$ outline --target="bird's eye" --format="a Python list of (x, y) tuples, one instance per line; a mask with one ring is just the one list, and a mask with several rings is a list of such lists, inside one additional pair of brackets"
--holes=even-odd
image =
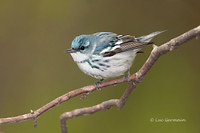
[(83, 50), (86, 48), (83, 46), (81, 46), (80, 49)]

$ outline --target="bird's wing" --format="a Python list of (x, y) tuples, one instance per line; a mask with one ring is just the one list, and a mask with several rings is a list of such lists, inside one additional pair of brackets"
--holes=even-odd
[(93, 40), (92, 38), (91, 43), (95, 46), (96, 46), (94, 51), (93, 54), (101, 54), (107, 51), (110, 51), (118, 40), (117, 40), (116, 36), (117, 38), (117, 34), (110, 32), (99, 32), (92, 35)]
[(154, 44), (151, 42), (140, 42), (135, 39), (135, 37), (128, 35), (118, 35), (120, 36), (116, 36), (116, 40), (114, 44), (112, 45), (112, 49), (108, 50), (110, 51), (105, 51), (103, 54), (104, 57), (107, 57), (115, 55), (115, 54), (131, 50), (142, 48), (142, 47), (150, 44)]
[(97, 42), (96, 47), (94, 53), (95, 54), (100, 54), (106, 57), (112, 56), (118, 53), (124, 52), (130, 50), (138, 49), (138, 50), (143, 47), (150, 44), (154, 44), (151, 42), (150, 42), (153, 37), (165, 31), (159, 31), (147, 35), (136, 38), (132, 36), (128, 35), (118, 35), (114, 33), (108, 32), (101, 32), (93, 34), (95, 37), (98, 43)]

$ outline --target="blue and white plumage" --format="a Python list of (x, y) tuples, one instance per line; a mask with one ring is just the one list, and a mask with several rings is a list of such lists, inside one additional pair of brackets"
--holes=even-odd
[(70, 53), (74, 60), (77, 64), (80, 69), (86, 74), (98, 79), (103, 79), (117, 77), (123, 75), (125, 72), (129, 70), (137, 53), (142, 47), (153, 43), (150, 42), (153, 37), (163, 32), (164, 31), (158, 31), (145, 36), (143, 36), (136, 38), (132, 36), (128, 35), (118, 35), (114, 33), (110, 32), (100, 32), (88, 35), (81, 35), (76, 37), (72, 42), (71, 49), (66, 50), (67, 53)]

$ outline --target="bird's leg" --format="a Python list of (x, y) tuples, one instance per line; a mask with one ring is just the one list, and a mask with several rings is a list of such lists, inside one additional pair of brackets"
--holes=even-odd
[(102, 82), (104, 79), (101, 79), (95, 83), (96, 87), (96, 89), (102, 90), (101, 89), (100, 87), (99, 89), (99, 86)]
[(128, 70), (127, 74), (124, 76), (127, 81), (130, 82), (129, 78), (130, 74), (130, 70)]

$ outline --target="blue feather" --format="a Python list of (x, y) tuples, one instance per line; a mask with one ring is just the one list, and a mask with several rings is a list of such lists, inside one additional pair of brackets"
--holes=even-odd
[(93, 34), (95, 36), (95, 40), (94, 40), (96, 43), (96, 48), (94, 52), (94, 54), (98, 54), (103, 50), (107, 48), (111, 48), (110, 49), (114, 46), (115, 46), (115, 44), (117, 41), (116, 36), (117, 38), (117, 34), (110, 32), (100, 32)]

